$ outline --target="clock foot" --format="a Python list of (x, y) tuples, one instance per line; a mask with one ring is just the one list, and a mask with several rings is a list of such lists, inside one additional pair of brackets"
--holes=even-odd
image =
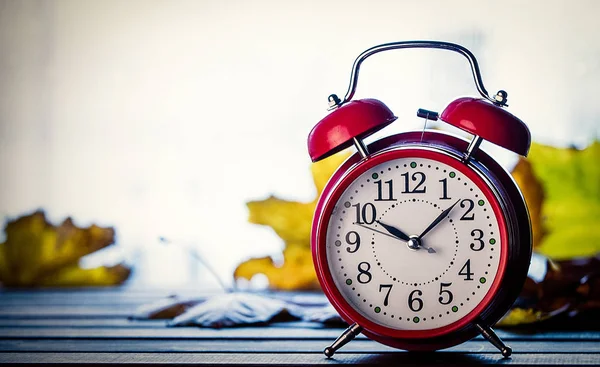
[(363, 328), (356, 323), (355, 323), (349, 327), (329, 346), (325, 348), (323, 352), (327, 358), (331, 358), (335, 353), (338, 350), (351, 341), (361, 332)]
[(500, 339), (492, 328), (488, 326), (486, 326), (476, 323), (475, 325), (480, 332), (483, 337), (493, 345), (500, 350), (504, 358), (509, 358), (512, 353), (512, 348), (504, 344), (504, 342)]

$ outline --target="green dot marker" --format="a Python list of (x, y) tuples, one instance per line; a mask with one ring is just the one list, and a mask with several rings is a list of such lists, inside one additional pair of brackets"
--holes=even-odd
[(454, 172), (450, 172), (449, 175), (452, 179), (453, 178), (456, 176), (456, 173)]
[(458, 311), (458, 307), (457, 306), (453, 306), (452, 309), (453, 312), (457, 312)]
[(346, 282), (347, 285), (351, 285), (352, 284), (352, 280), (351, 279), (347, 279)]
[(482, 282), (482, 284), (486, 283), (486, 278), (485, 277), (481, 277), (479, 280), (481, 284)]
[(373, 179), (376, 179), (380, 176), (376, 173), (373, 173), (372, 176)]
[(413, 320), (414, 323), (419, 323), (420, 319), (419, 317), (414, 317)]
[(486, 203), (482, 200), (479, 200), (478, 203), (479, 206), (482, 206)]
[(417, 166), (416, 162), (411, 162), (410, 165), (411, 168), (416, 168)]
[(381, 308), (379, 307), (375, 307), (374, 310), (376, 313), (380, 313), (381, 312)]
[(493, 238), (492, 237), (489, 241), (489, 243), (493, 245), (494, 244), (496, 243), (496, 240)]

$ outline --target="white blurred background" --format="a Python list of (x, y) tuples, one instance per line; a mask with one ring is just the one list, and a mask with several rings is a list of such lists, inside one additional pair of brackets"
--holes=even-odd
[[(282, 243), (270, 229), (248, 224), (245, 201), (275, 194), (284, 198), (307, 201), (314, 197), (306, 145), (307, 132), (325, 115), (329, 93), (345, 94), (353, 60), (363, 50), (377, 44), (398, 40), (433, 39), (460, 43), (475, 53), (481, 65), (484, 83), (492, 95), (500, 88), (509, 91), (509, 110), (529, 125), (534, 141), (555, 145), (584, 147), (600, 135), (600, 106), (596, 89), (600, 84), (600, 1), (405, 1), (93, 1), (0, 0), (0, 216), (6, 220), (42, 207), (53, 222), (71, 215), (80, 226), (94, 222), (117, 227), (118, 246), (85, 260), (88, 267), (127, 259), (135, 268), (132, 285), (173, 286), (216, 283), (190, 257), (185, 247), (199, 251), (228, 283), (235, 265), (248, 257), (279, 253)], [(401, 118), (378, 136), (423, 126), (414, 113), (420, 107), (440, 111), (456, 96), (477, 95), (466, 59), (448, 51), (404, 50), (376, 55), (363, 64), (356, 97), (381, 98)], [(510, 153), (485, 145), (507, 166), (515, 159)], [(159, 235), (180, 243), (176, 247), (158, 244)]]

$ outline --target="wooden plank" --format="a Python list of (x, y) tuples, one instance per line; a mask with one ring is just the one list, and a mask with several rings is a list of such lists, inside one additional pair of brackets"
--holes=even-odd
[[(119, 288), (76, 288), (66, 289), (63, 288), (59, 289), (51, 289), (16, 291), (12, 290), (6, 291), (0, 291), (0, 305), (4, 300), (12, 302), (33, 302), (43, 300), (50, 302), (67, 302), (72, 299), (80, 301), (91, 300), (95, 300), (101, 302), (105, 302), (110, 299), (116, 300), (122, 302), (130, 302), (139, 299), (143, 299), (152, 301), (166, 298), (174, 296), (181, 298), (195, 298), (202, 299), (214, 295), (223, 294), (223, 290), (204, 290), (192, 289), (176, 290), (168, 289), (146, 290)], [(270, 292), (263, 291), (254, 293), (256, 294), (291, 301), (302, 304), (318, 305), (327, 304), (327, 300), (323, 293), (314, 291), (292, 292)]]
[[(341, 333), (341, 329), (320, 327), (312, 328), (306, 327), (304, 323), (280, 323), (287, 326), (283, 327), (250, 327), (214, 329), (191, 327), (158, 328), (154, 327), (142, 328), (85, 327), (75, 328), (66, 327), (38, 328), (0, 328), (0, 338), (12, 338), (37, 339), (41, 338), (68, 339), (78, 338), (113, 339), (212, 339), (220, 338), (253, 339), (314, 339), (327, 340), (334, 339)], [(515, 340), (530, 341), (541, 340), (564, 341), (591, 341), (600, 342), (600, 332), (593, 331), (577, 332), (542, 332), (534, 334), (520, 334), (498, 331), (498, 335), (505, 340)], [(365, 338), (362, 334), (357, 338)]]
[[(21, 308), (31, 309), (44, 305), (52, 315), (53, 308), (66, 307), (79, 307), (83, 306), (92, 307), (129, 307), (134, 309), (140, 306), (154, 303), (160, 300), (167, 300), (171, 294), (177, 293), (179, 299), (203, 300), (212, 295), (223, 293), (207, 292), (190, 294), (177, 292), (167, 293), (157, 293), (153, 295), (143, 294), (130, 294), (123, 292), (101, 292), (83, 291), (61, 292), (50, 293), (45, 292), (17, 294), (11, 292), (5, 293), (0, 292), (0, 315), (5, 309), (14, 317), (14, 308)], [(302, 293), (297, 292), (264, 293), (260, 294), (279, 299), (311, 305), (327, 305), (327, 300), (323, 294), (311, 292)]]
[(136, 307), (129, 305), (117, 305), (109, 307), (105, 306), (49, 306), (41, 304), (37, 306), (0, 306), (0, 318), (13, 318), (17, 317), (36, 318), (71, 317), (113, 317), (117, 316), (126, 317), (134, 314)]
[[(165, 320), (130, 321), (125, 318), (132, 313), (137, 305), (153, 302), (173, 292), (141, 291), (122, 289), (91, 289), (75, 291), (68, 290), (0, 292), (0, 363), (26, 363), (107, 364), (116, 363), (128, 365), (151, 364), (177, 365), (198, 364), (264, 365), (268, 364), (305, 365), (341, 363), (388, 365), (416, 364), (425, 365), (469, 365), (485, 363), (520, 365), (537, 364), (600, 365), (600, 331), (555, 332), (543, 331), (532, 334), (498, 331), (499, 335), (513, 347), (515, 354), (511, 360), (502, 360), (496, 349), (480, 337), (442, 352), (430, 353), (404, 353), (369, 340), (362, 335), (339, 352), (335, 360), (326, 360), (320, 351), (341, 333), (341, 328), (329, 328), (317, 323), (290, 322), (271, 325), (267, 327), (247, 327), (216, 330), (193, 327), (168, 328)], [(309, 302), (320, 302), (322, 295), (285, 293), (281, 297), (304, 297)]]
[(4, 298), (0, 294), (0, 307), (11, 306), (34, 306), (38, 305), (53, 306), (75, 306), (80, 305), (101, 306), (124, 305), (129, 305), (138, 306), (155, 302), (162, 299), (166, 299), (168, 297), (117, 297), (105, 296), (85, 297), (69, 295), (67, 296), (59, 296), (21, 297), (10, 297)]
[[(71, 328), (92, 327), (133, 328), (147, 328), (154, 329), (158, 328), (163, 329), (167, 326), (169, 320), (132, 320), (121, 317), (113, 318), (77, 318), (71, 319), (67, 318), (45, 319), (32, 319), (28, 318), (22, 319), (0, 319), (0, 328), (44, 327), (61, 328), (67, 327)], [(335, 328), (314, 322), (291, 321), (293, 322), (281, 322), (271, 323), (263, 328), (286, 328), (331, 329), (344, 330), (342, 327)]]
[(16, 319), (0, 319), (0, 328), (4, 328), (8, 327), (13, 328), (32, 327), (30, 328), (45, 327), (68, 327), (72, 328), (83, 327), (102, 327), (125, 328), (165, 328), (169, 320), (131, 320), (121, 317), (107, 317), (105, 318), (77, 318), (73, 319), (67, 318), (40, 319), (36, 318)]
[(432, 365), (455, 366), (486, 364), (499, 364), (517, 366), (525, 366), (533, 364), (542, 365), (558, 365), (562, 364), (591, 366), (600, 364), (600, 354), (524, 354), (514, 355), (510, 360), (503, 360), (497, 353), (467, 354), (446, 352), (428, 353), (410, 353), (402, 352), (374, 354), (341, 353), (336, 355), (334, 359), (325, 359), (321, 353), (303, 353), (299, 354), (287, 353), (270, 354), (260, 353), (56, 353), (52, 353), (0, 353), (0, 363), (7, 363), (12, 364), (25, 363), (30, 365), (39, 364), (77, 364), (81, 365), (90, 364), (111, 364), (130, 365), (151, 364), (174, 365), (225, 365), (239, 366), (276, 364), (292, 366), (327, 365), (342, 363), (346, 364), (369, 365), (389, 365), (393, 366), (417, 364), (422, 365)]
[(192, 339), (236, 338), (241, 339), (304, 339), (308, 338), (329, 340), (334, 339), (341, 333), (341, 329), (328, 329), (282, 328), (254, 327), (219, 329), (207, 329), (192, 327), (182, 327), (158, 329), (154, 328), (112, 328), (101, 327), (97, 328), (0, 328), (0, 338), (26, 338), (30, 339), (51, 338), (59, 339), (72, 338), (132, 339), (138, 338), (153, 339), (179, 339), (183, 338)]
[(49, 288), (8, 288), (0, 289), (0, 297), (11, 296), (23, 296), (25, 297), (43, 295), (58, 295), (60, 296), (78, 294), (89, 296), (100, 295), (122, 295), (125, 297), (133, 297), (142, 295), (149, 296), (159, 295), (164, 296), (175, 294), (208, 294), (223, 291), (219, 290), (200, 290), (197, 288), (183, 288), (179, 289), (163, 288), (156, 288), (122, 287), (99, 287)]
[[(209, 340), (171, 340), (167, 342), (163, 340), (103, 340), (77, 339), (45, 340), (1, 339), (0, 344), (0, 352), (127, 352), (131, 353), (148, 352), (170, 352), (225, 353), (279, 353), (283, 352), (302, 353), (312, 353), (321, 351), (328, 345), (328, 341), (312, 340), (297, 340), (293, 341), (285, 340), (233, 340), (229, 339)], [(395, 349), (366, 339), (361, 339), (348, 344), (344, 351), (353, 351), (358, 353), (395, 351)], [(471, 350), (475, 351), (480, 346), (472, 346)]]
[[(188, 340), (171, 340), (167, 342), (163, 340), (109, 340), (87, 339), (43, 340), (2, 339), (0, 343), (0, 352), (126, 352), (130, 353), (151, 352), (173, 352), (182, 353), (186, 352), (211, 353), (282, 353), (286, 352), (301, 353), (313, 353), (321, 351), (331, 341), (309, 340), (296, 341), (276, 340), (204, 340), (200, 341)], [(552, 353), (556, 354), (573, 353), (600, 353), (600, 345), (596, 342), (565, 341), (557, 342), (541, 341), (537, 342), (523, 341), (514, 341), (509, 344), (517, 354), (538, 353)], [(343, 348), (343, 353), (374, 353), (393, 352), (398, 350), (372, 341), (363, 339), (353, 341)], [(466, 353), (498, 353), (497, 349), (485, 340), (475, 340), (444, 350), (449, 352)]]
[(215, 293), (216, 292), (189, 292), (167, 291), (146, 292), (124, 291), (83, 291), (75, 289), (71, 291), (58, 291), (50, 292), (46, 291), (14, 292), (0, 292), (0, 305), (36, 305), (41, 303), (51, 305), (96, 304), (140, 304), (149, 303), (175, 296), (182, 298), (194, 298), (203, 299)]
[[(129, 320), (123, 317), (111, 318), (106, 318), (88, 318), (18, 319), (0, 319), (0, 328), (52, 328), (56, 329), (73, 328), (89, 329), (91, 334), (94, 328), (109, 328), (120, 329), (124, 328), (135, 329), (152, 329), (157, 337), (174, 334), (178, 335), (189, 336), (190, 332), (186, 331), (180, 333), (179, 330), (193, 329), (193, 337), (206, 334), (210, 337), (222, 337), (226, 338), (247, 337), (248, 333), (254, 333), (262, 330), (264, 334), (274, 338), (284, 337), (290, 333), (277, 331), (278, 328), (295, 329), (301, 329), (302, 338), (319, 338), (324, 339), (334, 337), (340, 334), (343, 328), (334, 328), (317, 323), (309, 322), (284, 322), (272, 323), (267, 326), (258, 328), (254, 327), (234, 328), (216, 330), (191, 327), (168, 328), (175, 331), (164, 332), (167, 328), (168, 320)], [(588, 331), (584, 332), (578, 331), (538, 331), (533, 334), (521, 332), (496, 330), (501, 337), (507, 340), (595, 340), (600, 342), (600, 331)], [(131, 333), (131, 337), (136, 337), (137, 333)], [(358, 338), (365, 338), (361, 334)], [(116, 337), (121, 335), (115, 332)], [(480, 336), (475, 339), (482, 339)]]

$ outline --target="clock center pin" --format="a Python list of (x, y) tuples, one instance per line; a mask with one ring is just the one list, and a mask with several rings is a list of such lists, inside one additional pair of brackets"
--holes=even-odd
[(421, 243), (417, 236), (411, 236), (411, 237), (407, 243), (408, 248), (412, 250), (417, 250), (421, 247)]

